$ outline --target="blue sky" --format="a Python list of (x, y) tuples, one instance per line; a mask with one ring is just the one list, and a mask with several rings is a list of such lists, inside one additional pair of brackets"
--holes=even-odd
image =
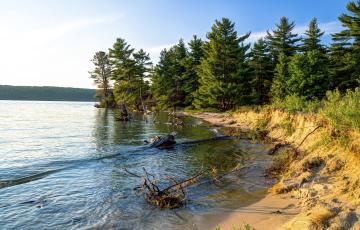
[(143, 48), (149, 52), (154, 62), (158, 60), (159, 53), (162, 49), (170, 46), (182, 38), (187, 41), (195, 34), (204, 38), (216, 18), (227, 17), (236, 23), (236, 29), (241, 34), (251, 31), (252, 35), (248, 41), (254, 41), (263, 35), (267, 29), (272, 29), (282, 16), (286, 16), (296, 23), (296, 31), (301, 34), (305, 29), (311, 18), (316, 16), (323, 30), (328, 32), (323, 41), (330, 42), (329, 34), (342, 29), (336, 17), (345, 11), (348, 0), (179, 0), (9, 0), (0, 0), (0, 66), (2, 70), (0, 74), (0, 84), (25, 85), (42, 85), (80, 87), (94, 87), (88, 77), (88, 72), (92, 67), (90, 60), (95, 51), (109, 49), (117, 37), (125, 38), (135, 49)]

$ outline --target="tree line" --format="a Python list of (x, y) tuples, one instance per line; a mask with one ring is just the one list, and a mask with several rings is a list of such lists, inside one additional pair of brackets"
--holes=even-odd
[(360, 82), (360, 0), (346, 4), (348, 12), (343, 14), (339, 18), (344, 30), (332, 35), (332, 41), (330, 45), (322, 44), (322, 37), (324, 33), (319, 26), (316, 18), (312, 18), (304, 35), (300, 36), (294, 32), (295, 23), (283, 16), (272, 30), (268, 30), (266, 36), (251, 44), (247, 41), (252, 33), (239, 35), (235, 29), (235, 23), (227, 18), (215, 21), (207, 35), (205, 41), (195, 36), (186, 44), (181, 38), (176, 45), (161, 52), (159, 62), (153, 66), (147, 53), (142, 50), (136, 52), (122, 39), (118, 38), (108, 53), (101, 51), (96, 53), (93, 59), (95, 69), (91, 72), (91, 76), (99, 87), (101, 102), (105, 107), (116, 104), (126, 106), (138, 110), (145, 110), (145, 105), (151, 102), (161, 109), (181, 107), (189, 107), (195, 109), (205, 109), (228, 110), (238, 106), (254, 104), (261, 105), (281, 100), (290, 95), (295, 95), (308, 100), (319, 100), (323, 98), (327, 91), (337, 89), (341, 92), (358, 87)]
[(94, 95), (95, 91), (94, 89), (77, 88), (63, 87), (37, 86), (20, 86), (4, 85), (0, 85), (0, 100), (24, 100), (47, 101), (83, 101), (88, 102), (95, 101)]

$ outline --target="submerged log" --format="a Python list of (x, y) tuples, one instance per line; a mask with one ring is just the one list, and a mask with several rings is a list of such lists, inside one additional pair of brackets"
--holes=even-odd
[(153, 138), (149, 141), (144, 141), (149, 144), (149, 147), (168, 147), (172, 146), (176, 144), (175, 138), (176, 134), (176, 132), (170, 132), (172, 133), (162, 136), (157, 136)]

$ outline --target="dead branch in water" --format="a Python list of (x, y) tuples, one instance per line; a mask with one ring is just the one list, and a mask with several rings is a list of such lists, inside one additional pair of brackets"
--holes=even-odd
[(179, 182), (175, 178), (171, 177), (165, 178), (173, 184), (163, 189), (159, 189), (158, 182), (155, 176), (147, 172), (145, 168), (143, 168), (144, 174), (140, 175), (134, 173), (125, 168), (125, 172), (126, 172), (132, 176), (143, 179), (143, 183), (141, 187), (143, 190), (145, 197), (147, 201), (156, 205), (162, 208), (169, 208), (171, 209), (179, 207), (183, 205), (185, 201), (186, 196), (184, 188), (193, 184), (196, 183), (197, 179), (202, 176), (205, 172), (201, 172), (194, 176), (185, 180)]
[[(171, 185), (161, 190), (158, 185), (158, 181), (155, 176), (147, 172), (145, 168), (143, 168), (144, 173), (141, 175), (132, 172), (125, 168), (124, 171), (130, 175), (138, 178), (142, 178), (143, 182), (142, 186), (135, 188), (138, 189), (142, 189), (144, 195), (146, 200), (150, 203), (154, 204), (162, 208), (169, 208), (171, 209), (180, 207), (185, 204), (186, 197), (185, 188), (198, 182), (200, 178), (205, 175), (205, 171), (201, 171), (195, 175), (182, 181), (178, 181), (172, 177), (165, 177), (166, 180), (170, 181)], [(232, 173), (239, 171), (244, 168), (252, 165), (242, 166), (239, 164), (231, 170), (225, 173), (218, 174), (216, 170), (213, 170), (213, 178), (204, 182), (204, 183), (209, 182), (214, 183), (219, 181), (226, 176)]]

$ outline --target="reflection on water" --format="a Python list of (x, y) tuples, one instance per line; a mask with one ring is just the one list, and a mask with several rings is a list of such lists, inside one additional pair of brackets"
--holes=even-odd
[[(178, 134), (177, 142), (208, 138), (214, 136), (207, 125), (193, 118), (185, 118), (186, 127), (174, 127), (168, 124), (166, 114), (160, 114), (157, 118), (158, 123), (151, 122), (155, 119), (151, 116), (144, 119), (143, 115), (135, 114), (132, 122), (126, 123), (114, 120), (114, 110), (94, 109), (91, 103), (57, 102), (34, 102), (0, 101), (0, 225), (6, 229), (29, 229), (104, 228), (137, 229), (197, 229), (202, 227), (207, 214), (235, 208), (255, 201), (264, 195), (264, 189), (267, 183), (263, 174), (263, 169), (269, 161), (264, 153), (265, 146), (244, 141), (221, 141), (191, 145), (178, 145), (169, 149), (149, 149), (142, 146), (144, 140), (156, 135), (168, 133), (175, 130)], [(222, 182), (212, 183), (199, 183), (187, 189), (188, 202), (184, 207), (173, 210), (161, 210), (145, 202), (143, 198), (134, 192), (133, 188), (142, 183), (136, 178), (130, 177), (123, 171), (125, 167), (135, 172), (141, 172), (143, 167), (158, 177), (172, 176), (180, 180), (186, 178), (203, 169), (215, 168), (225, 171), (239, 164), (250, 164), (256, 164), (238, 173), (230, 174)], [(160, 186), (168, 186), (167, 181)]]

